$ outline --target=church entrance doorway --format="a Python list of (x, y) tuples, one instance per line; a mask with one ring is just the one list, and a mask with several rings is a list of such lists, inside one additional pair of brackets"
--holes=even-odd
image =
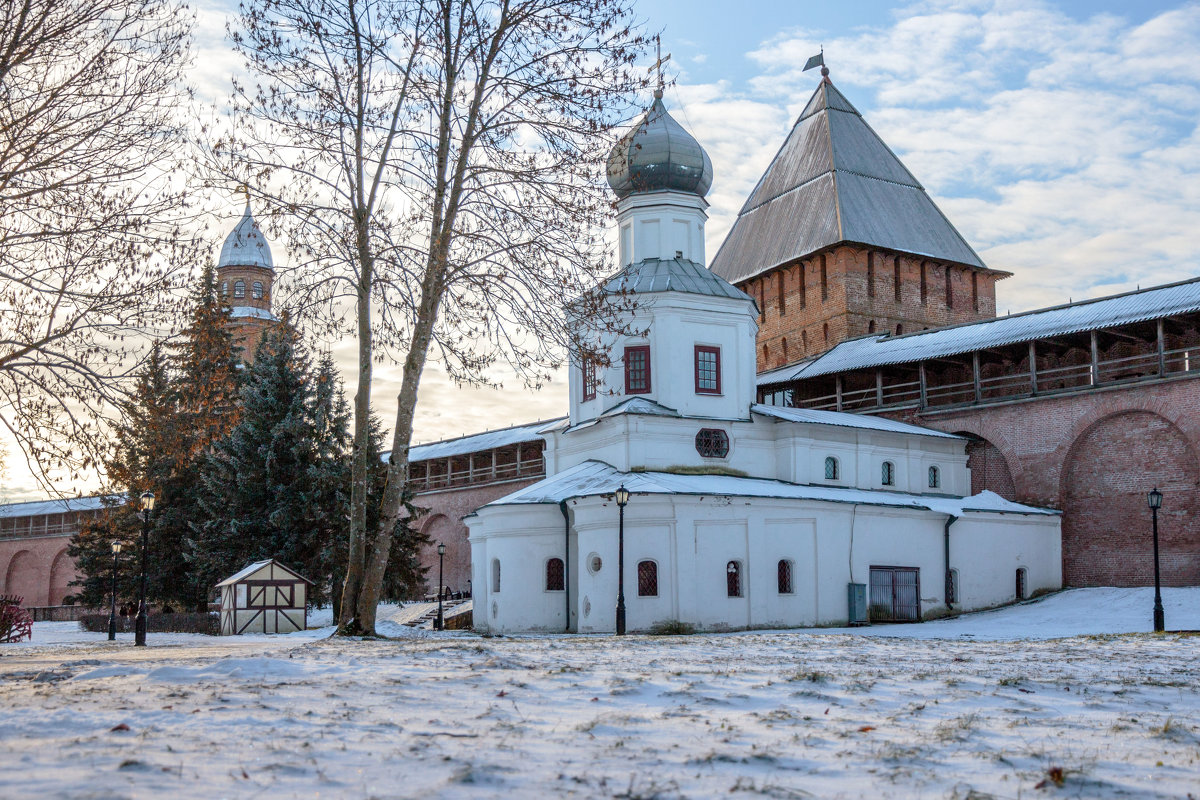
[(881, 567), (871, 566), (870, 571), (870, 600), (869, 613), (871, 622), (915, 622), (920, 620), (919, 569), (903, 567)]

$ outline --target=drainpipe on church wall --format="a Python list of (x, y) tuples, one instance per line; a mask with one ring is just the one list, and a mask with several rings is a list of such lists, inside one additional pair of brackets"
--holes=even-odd
[(571, 610), (569, 582), (570, 569), (569, 546), (570, 523), (566, 500), (559, 501), (559, 507), (564, 519), (564, 573), (565, 621), (564, 632), (569, 634)]
[(951, 599), (953, 586), (953, 580), (950, 562), (950, 528), (954, 522), (958, 520), (958, 516), (948, 513), (944, 528), (944, 554), (945, 574), (944, 597), (946, 606), (948, 610), (953, 610)]

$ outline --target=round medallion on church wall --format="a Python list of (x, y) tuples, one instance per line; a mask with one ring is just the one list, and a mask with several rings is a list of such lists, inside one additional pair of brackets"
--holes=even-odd
[(597, 553), (593, 552), (588, 557), (586, 562), (590, 573), (595, 574), (601, 570), (602, 566), (602, 558)]

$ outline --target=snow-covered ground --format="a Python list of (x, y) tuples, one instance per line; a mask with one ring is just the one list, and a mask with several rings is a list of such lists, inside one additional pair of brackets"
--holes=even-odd
[[(387, 641), (330, 640), (328, 627), (287, 636), (217, 638), (195, 635), (150, 635), (151, 648), (135, 649), (125, 634), (116, 644), (63, 623), (37, 623), (33, 642), (0, 649), (0, 798), (438, 797), (714, 797), (734, 793), (775, 798), (856, 797), (1200, 797), (1200, 637), (1183, 634), (1148, 635), (1151, 590), (1073, 590), (1025, 605), (939, 622), (863, 629), (741, 633), (669, 637), (558, 636), (483, 638), (471, 633), (415, 631), (399, 624), (412, 609), (381, 608), (382, 631), (400, 638)], [(1200, 629), (1200, 588), (1164, 591), (1168, 628)]]

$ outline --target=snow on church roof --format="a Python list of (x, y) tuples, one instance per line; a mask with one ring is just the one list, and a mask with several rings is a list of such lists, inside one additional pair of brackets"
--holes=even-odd
[(777, 369), (758, 375), (757, 384), (761, 387), (857, 369), (913, 362), (1038, 339), (1140, 322), (1173, 315), (1200, 311), (1200, 277), (1187, 281), (981, 321), (901, 335), (866, 336), (843, 341), (814, 360)]
[[(0, 518), (7, 518), (37, 516), (52, 514), (99, 510), (103, 507), (106, 496), (96, 496), (19, 502), (6, 504), (0, 504)], [(112, 495), (113, 500), (119, 499), (119, 495)]]
[(634, 495), (674, 495), (751, 497), (770, 499), (805, 500), (918, 509), (959, 516), (966, 512), (1003, 513), (1029, 515), (1059, 515), (1061, 511), (1013, 503), (988, 490), (969, 497), (915, 494), (820, 485), (804, 485), (769, 479), (714, 475), (694, 475), (657, 472), (622, 472), (604, 462), (589, 460), (485, 505), (484, 507), (512, 505), (557, 504), (566, 500), (613, 493), (622, 484)]
[(754, 404), (751, 410), (755, 413), (780, 419), (786, 421), (885, 431), (913, 435), (920, 435), (940, 438), (963, 439), (963, 437), (941, 431), (909, 424), (882, 417), (821, 410)]

